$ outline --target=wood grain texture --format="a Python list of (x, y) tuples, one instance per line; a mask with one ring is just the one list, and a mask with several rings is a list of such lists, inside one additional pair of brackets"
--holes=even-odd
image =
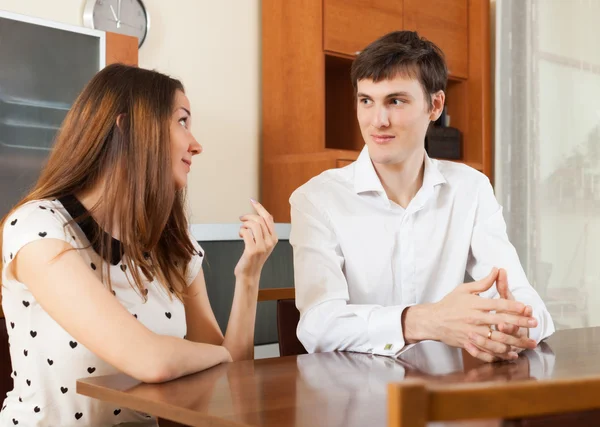
[(115, 33), (106, 32), (106, 65), (109, 65), (113, 63), (122, 63), (127, 65), (138, 66), (138, 38)]
[(491, 120), (493, 120), (491, 104), (492, 102), (490, 42), (490, 17), (489, 2), (481, 0), (469, 0), (469, 67), (468, 92), (465, 101), (468, 106), (469, 115), (467, 128), (469, 133), (468, 142), (463, 159), (468, 162), (476, 162), (483, 164), (483, 172), (493, 184), (493, 145)]
[[(432, 395), (426, 405), (429, 418), (439, 419), (454, 414), (453, 418), (465, 416), (472, 418), (476, 416), (521, 417), (525, 405), (534, 413), (546, 412), (547, 402), (555, 402), (561, 409), (579, 409), (600, 400), (600, 393), (595, 380), (577, 379), (583, 377), (600, 376), (600, 328), (559, 331), (539, 347), (542, 353), (552, 359), (553, 369), (539, 373), (539, 380), (531, 376), (531, 369), (539, 354), (525, 351), (515, 363), (482, 364), (461, 351), (462, 362), (455, 372), (439, 375), (428, 373), (394, 359), (357, 353), (333, 352), (229, 363), (163, 384), (143, 384), (124, 375), (88, 378), (78, 381), (79, 393), (192, 426), (286, 426), (305, 427), (357, 426), (382, 427), (388, 425), (387, 399), (389, 383), (422, 384)], [(454, 426), (500, 426), (499, 421), (458, 421)], [(401, 398), (412, 408), (423, 407), (423, 402), (409, 394)], [(551, 425), (555, 418), (546, 416), (541, 425)], [(419, 421), (419, 416), (406, 414), (405, 419)], [(563, 416), (561, 425), (573, 425)], [(598, 413), (591, 413), (593, 423), (598, 420)], [(528, 405), (516, 403), (521, 397)], [(391, 414), (405, 414), (396, 409)], [(556, 382), (547, 389), (550, 380)]]
[(259, 289), (257, 301), (261, 301), (273, 301), (287, 299), (295, 299), (295, 288), (270, 288), (268, 289)]
[(420, 382), (407, 382), (401, 386), (394, 384), (388, 384), (388, 427), (426, 427), (427, 422), (428, 396), (424, 383)]
[(279, 156), (268, 159), (263, 159), (262, 184), (261, 198), (264, 206), (271, 214), (276, 222), (290, 223), (290, 210), (289, 199), (294, 190), (324, 171), (335, 167), (335, 160), (331, 152), (322, 151), (314, 154), (291, 155)]
[(469, 0), (404, 0), (404, 29), (416, 31), (422, 36), (433, 42), (444, 52), (450, 76), (466, 78), (469, 76), (469, 48), (468, 44), (469, 36), (468, 8)]
[(262, 0), (262, 144), (263, 156), (270, 157), (279, 154), (294, 154), (309, 153), (322, 150), (324, 135), (324, 56), (322, 52), (322, 9), (320, 0), (294, 1)]
[(518, 418), (569, 412), (600, 408), (600, 375), (595, 375), (590, 377), (558, 379), (539, 381), (521, 381), (497, 383), (492, 387), (488, 384), (482, 383), (435, 386), (427, 387), (428, 401), (428, 419), (432, 421), (498, 418)]
[(325, 114), (326, 137), (325, 148), (360, 151), (365, 143), (357, 120), (357, 103), (350, 75), (352, 61), (348, 59), (326, 55), (325, 80), (326, 85), (325, 96), (326, 109)]
[(323, 0), (324, 18), (324, 50), (349, 55), (355, 55), (373, 41), (389, 32), (403, 29), (403, 1), (377, 0)]
[[(451, 74), (447, 92), (447, 102), (452, 126), (458, 128), (463, 136), (463, 157), (460, 161), (484, 172), (493, 183), (492, 163), (490, 45), (489, 2), (485, 0), (307, 0), (301, 2), (272, 0), (264, 0), (262, 10), (262, 132), (261, 199), (278, 222), (289, 222), (289, 197), (296, 188), (314, 176), (327, 169), (346, 165), (357, 156), (364, 143), (357, 124), (353, 89), (349, 80), (350, 66), (357, 52), (380, 36), (394, 30), (415, 29), (438, 44), (445, 53)], [(332, 148), (356, 153), (353, 157), (332, 157), (325, 153)], [(303, 160), (292, 161), (290, 156), (304, 155)]]

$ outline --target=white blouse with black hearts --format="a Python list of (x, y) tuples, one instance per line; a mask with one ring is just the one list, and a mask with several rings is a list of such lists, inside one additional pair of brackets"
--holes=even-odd
[[(6, 271), (18, 251), (28, 243), (42, 239), (60, 239), (78, 249), (78, 253), (100, 278), (101, 257), (91, 246), (88, 238), (98, 225), (91, 217), (76, 224), (69, 221), (87, 212), (73, 195), (65, 198), (30, 202), (16, 210), (5, 223), (3, 234), (2, 306), (8, 330), (14, 387), (7, 395), (0, 413), (0, 426), (49, 427), (98, 427), (118, 425), (124, 423), (137, 423), (141, 426), (157, 426), (157, 420), (148, 415), (76, 394), (76, 380), (85, 377), (116, 374), (118, 370), (102, 360), (72, 337), (46, 313), (23, 283), (8, 279)], [(183, 338), (187, 332), (183, 304), (175, 297), (171, 298), (156, 281), (147, 283), (147, 299), (145, 303), (127, 280), (128, 270), (121, 257), (120, 242), (113, 239), (113, 257), (108, 264), (114, 294), (121, 304), (144, 325), (155, 333)], [(196, 251), (189, 265), (187, 281), (189, 286), (200, 270), (204, 252), (192, 238)]]

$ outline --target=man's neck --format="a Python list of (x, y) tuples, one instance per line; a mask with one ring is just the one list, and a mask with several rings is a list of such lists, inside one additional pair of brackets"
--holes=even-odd
[(418, 150), (402, 162), (394, 164), (379, 164), (373, 163), (376, 172), (384, 188), (389, 199), (404, 208), (406, 208), (422, 186), (424, 174), (424, 158), (425, 154), (424, 150)]

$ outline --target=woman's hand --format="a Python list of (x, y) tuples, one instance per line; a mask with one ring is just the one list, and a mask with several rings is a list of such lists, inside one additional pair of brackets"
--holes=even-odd
[(259, 278), (263, 266), (278, 241), (275, 230), (273, 218), (265, 208), (255, 200), (251, 199), (252, 204), (257, 214), (248, 214), (240, 217), (242, 224), (239, 234), (244, 240), (245, 244), (245, 249), (234, 271), (236, 277)]

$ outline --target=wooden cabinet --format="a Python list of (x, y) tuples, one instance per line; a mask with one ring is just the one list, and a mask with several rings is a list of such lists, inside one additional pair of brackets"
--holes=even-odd
[(354, 55), (374, 40), (387, 33), (402, 29), (403, 23), (402, 11), (403, 7), (403, 0), (323, 0), (324, 20), (324, 50), (330, 52), (349, 55)]
[(114, 63), (125, 63), (123, 64), (138, 66), (138, 38), (115, 33), (107, 32), (106, 35), (106, 52), (105, 57), (106, 65)]
[[(422, 36), (435, 43), (445, 54), (450, 76), (466, 78), (468, 74), (468, 0), (404, 0), (404, 29), (417, 31)], [(484, 0), (475, 0), (479, 3)]]
[(451, 118), (451, 125), (461, 130), (463, 141), (463, 157), (460, 161), (482, 171), (492, 180), (490, 51), (489, 0), (306, 0), (302, 1), (262, 0), (262, 133), (261, 200), (277, 222), (290, 222), (289, 197), (294, 190), (311, 178), (328, 169), (345, 166), (356, 159), (364, 144), (356, 118), (356, 103), (349, 70), (356, 53), (382, 35), (395, 30), (415, 30), (435, 43), (444, 51), (451, 75), (447, 88), (447, 111)]

